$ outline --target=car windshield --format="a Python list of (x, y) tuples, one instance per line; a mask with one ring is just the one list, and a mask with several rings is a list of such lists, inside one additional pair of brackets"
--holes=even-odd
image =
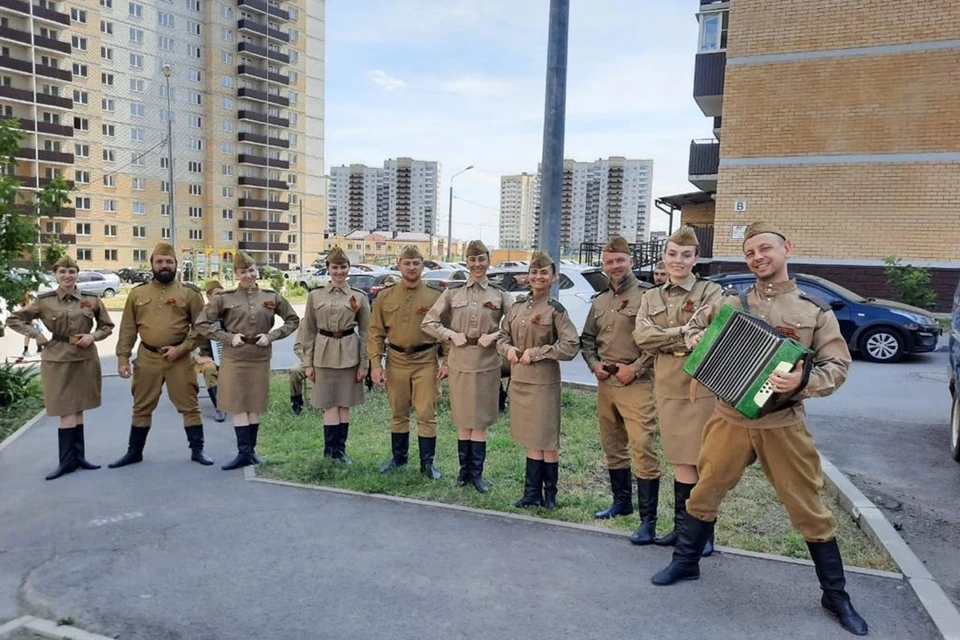
[(857, 303), (862, 303), (867, 301), (867, 299), (856, 293), (831, 281), (822, 278), (806, 276), (812, 281), (832, 291), (838, 295), (851, 301)]
[(371, 275), (352, 275), (347, 278), (348, 285), (362, 289), (368, 289), (372, 284), (375, 277)]
[(583, 277), (584, 277), (595, 291), (598, 292), (606, 290), (609, 286), (609, 281), (606, 275), (602, 271), (596, 270), (598, 271), (586, 271), (582, 272)]

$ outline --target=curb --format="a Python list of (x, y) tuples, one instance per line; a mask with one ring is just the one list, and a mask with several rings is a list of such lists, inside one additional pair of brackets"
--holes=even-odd
[(0, 638), (4, 638), (12, 632), (23, 629), (44, 637), (56, 640), (114, 640), (109, 637), (88, 632), (71, 625), (59, 625), (55, 621), (29, 616), (23, 616), (0, 626)]
[(960, 640), (960, 613), (923, 563), (885, 517), (882, 511), (871, 501), (832, 463), (821, 455), (821, 464), (823, 472), (825, 487), (837, 500), (869, 538), (887, 551), (899, 567), (923, 606), (945, 640)]
[(18, 429), (6, 437), (0, 444), (0, 453), (8, 447), (21, 436), (31, 427), (42, 419), (46, 414), (43, 408), (39, 412), (26, 422)]

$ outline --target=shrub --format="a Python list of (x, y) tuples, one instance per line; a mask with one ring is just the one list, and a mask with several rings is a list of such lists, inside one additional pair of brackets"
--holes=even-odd
[(34, 365), (26, 366), (17, 366), (11, 363), (0, 364), (0, 408), (6, 408), (27, 399), (40, 393), (39, 385), (37, 380), (39, 373)]
[(289, 282), (288, 281), (286, 291), (286, 296), (291, 298), (296, 297), (304, 297), (307, 295), (307, 291), (297, 283)]
[(931, 276), (928, 269), (909, 265), (902, 265), (899, 257), (888, 257), (884, 259), (886, 265), (885, 272), (888, 283), (894, 290), (898, 301), (902, 303), (925, 309), (933, 309), (937, 302), (937, 294), (930, 284)]

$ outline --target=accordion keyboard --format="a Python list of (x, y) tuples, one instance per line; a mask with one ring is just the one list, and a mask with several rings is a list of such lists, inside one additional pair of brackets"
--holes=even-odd
[(698, 369), (696, 376), (699, 382), (716, 394), (719, 399), (729, 404), (736, 405), (755, 381), (778, 348), (783, 339), (772, 330), (759, 321), (744, 314), (736, 314), (731, 319)]

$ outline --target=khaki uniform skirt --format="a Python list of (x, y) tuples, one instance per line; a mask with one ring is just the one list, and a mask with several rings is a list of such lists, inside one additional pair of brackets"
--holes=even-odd
[(340, 369), (315, 367), (315, 382), (312, 389), (311, 402), (314, 407), (326, 409), (336, 407), (350, 407), (359, 405), (364, 402), (364, 391), (363, 382), (356, 382), (356, 376), (359, 369), (359, 365)]
[(448, 380), (451, 415), (454, 426), (460, 429), (486, 429), (497, 420), (499, 413), (500, 372), (499, 366), (495, 369), (479, 372), (468, 372), (450, 371)]
[(702, 427), (710, 417), (716, 404), (715, 397), (698, 398), (692, 402), (688, 399), (671, 399), (656, 395), (656, 401), (659, 418), (659, 425), (664, 456), (670, 464), (697, 465), (702, 439)]
[(218, 385), (218, 409), (231, 414), (252, 413), (262, 414), (266, 412), (268, 405), (270, 377), (270, 360), (249, 361), (223, 358), (220, 369)]
[(101, 405), (101, 390), (102, 378), (99, 358), (93, 357), (84, 360), (67, 362), (60, 362), (41, 360), (41, 379), (46, 415), (60, 417), (96, 408)]
[(554, 451), (559, 450), (560, 438), (561, 385), (557, 383), (549, 384), (533, 384), (511, 380), (509, 388), (509, 413), (511, 434), (514, 441), (518, 444), (529, 449)]

